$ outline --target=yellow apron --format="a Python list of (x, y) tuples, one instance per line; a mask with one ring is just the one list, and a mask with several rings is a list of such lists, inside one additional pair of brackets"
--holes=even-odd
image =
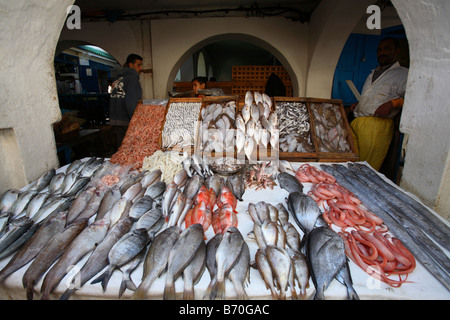
[(393, 136), (394, 128), (394, 124), (393, 119), (373, 117), (357, 117), (352, 121), (350, 125), (353, 130), (353, 135), (359, 156), (359, 160), (368, 162), (375, 170), (379, 171), (386, 156)]

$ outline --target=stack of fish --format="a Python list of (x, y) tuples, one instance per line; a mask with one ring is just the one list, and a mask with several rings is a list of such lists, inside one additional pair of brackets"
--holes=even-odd
[(225, 152), (234, 152), (236, 139), (236, 129), (234, 124), (236, 116), (236, 102), (234, 100), (220, 103), (212, 103), (201, 109), (201, 123), (199, 137), (201, 137), (201, 147), (204, 152), (209, 153), (213, 151), (218, 153)]
[(212, 239), (208, 241), (206, 251), (206, 266), (210, 274), (211, 280), (204, 294), (204, 299), (225, 299), (226, 295), (226, 285), (225, 281), (227, 277), (233, 284), (237, 299), (244, 300), (249, 298), (243, 286), (249, 282), (250, 272), (250, 252), (248, 246), (239, 230), (235, 227), (230, 227), (224, 234), (220, 233), (216, 234)]
[(169, 149), (178, 146), (180, 147), (193, 146), (195, 142), (197, 131), (198, 118), (200, 110), (201, 104), (200, 102), (173, 102), (169, 105), (162, 134), (162, 148)]
[(251, 93), (253, 92), (247, 91), (245, 97), (245, 103), (240, 113), (236, 118), (235, 124), (236, 128), (236, 146), (238, 154), (243, 150), (246, 156), (249, 160), (255, 160), (253, 152), (260, 146), (260, 148), (268, 149), (269, 143), (272, 149), (278, 149), (279, 133), (276, 112), (273, 112), (272, 107), (272, 101), (268, 95), (257, 92)]
[(289, 213), (281, 203), (274, 205), (261, 201), (255, 204), (251, 202), (248, 207), (248, 211), (254, 223), (254, 227), (251, 236), (257, 242), (258, 248), (255, 257), (255, 265), (271, 294), (274, 299), (278, 299), (285, 300), (289, 291), (292, 299), (299, 299), (295, 288), (298, 284), (301, 299), (306, 299), (306, 289), (309, 285), (309, 272), (305, 257), (300, 250), (301, 236), (296, 229), (289, 221)]
[(321, 211), (314, 199), (300, 191), (294, 191), (289, 193), (287, 203), (288, 209), (297, 224), (304, 233), (301, 245), (301, 251), (305, 254), (308, 264), (311, 277), (315, 286), (316, 292), (314, 298), (320, 300), (325, 299), (325, 291), (331, 282), (336, 278), (347, 287), (347, 294), (349, 299), (360, 299), (352, 286), (352, 282), (343, 240), (336, 232), (331, 229), (321, 217)]
[(334, 105), (329, 103), (311, 103), (310, 106), (314, 119), (315, 132), (317, 139), (318, 147), (320, 152), (351, 152), (351, 148), (348, 142), (348, 133), (338, 105)]
[(282, 152), (306, 152), (308, 153), (315, 152), (315, 148), (312, 142), (310, 131), (310, 119), (306, 104), (301, 102), (278, 101), (276, 105), (277, 116), (278, 116), (280, 136), (279, 141), (279, 147)]

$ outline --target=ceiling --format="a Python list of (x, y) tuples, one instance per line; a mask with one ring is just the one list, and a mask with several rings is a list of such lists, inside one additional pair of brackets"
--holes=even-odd
[(310, 18), (311, 14), (322, 0), (280, 0), (276, 1), (270, 0), (218, 0), (214, 1), (208, 0), (195, 0), (191, 1), (179, 0), (76, 0), (74, 4), (79, 6), (81, 10), (83, 18), (89, 20), (106, 20), (110, 21), (132, 19), (149, 18), (154, 19), (181, 18), (224, 17), (236, 16), (257, 17), (281, 16), (295, 21), (308, 22)]

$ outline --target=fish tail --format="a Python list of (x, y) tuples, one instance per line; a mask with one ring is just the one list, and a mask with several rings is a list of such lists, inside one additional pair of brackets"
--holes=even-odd
[(101, 282), (102, 287), (104, 293), (106, 290), (107, 286), (112, 274), (112, 270), (109, 268), (102, 274), (91, 282), (91, 284), (93, 284)]
[(163, 295), (163, 299), (166, 300), (175, 300), (176, 298), (175, 287), (173, 279), (174, 278), (169, 275), (167, 275), (166, 280), (166, 282)]
[(223, 300), (225, 297), (225, 283), (222, 279), (221, 281), (216, 281), (213, 287), (212, 287), (210, 296), (211, 300), (219, 299)]
[(148, 276), (146, 278), (142, 280), (141, 284), (139, 286), (135, 291), (132, 297), (133, 300), (141, 300), (145, 299), (147, 292), (149, 288), (153, 282), (155, 278), (156, 277)]
[(119, 290), (119, 297), (118, 295), (119, 299), (127, 288), (128, 289), (132, 291), (136, 291), (137, 287), (136, 286), (130, 277), (127, 277), (122, 280)]
[(213, 278), (210, 283), (206, 289), (204, 294), (203, 299), (206, 299), (210, 297), (212, 287), (213, 287), (215, 282), (215, 278)]
[(189, 288), (185, 288), (183, 292), (183, 300), (194, 300), (195, 298), (194, 288), (191, 285)]
[(26, 287), (26, 294), (27, 300), (33, 300), (34, 295), (34, 291), (33, 287)]

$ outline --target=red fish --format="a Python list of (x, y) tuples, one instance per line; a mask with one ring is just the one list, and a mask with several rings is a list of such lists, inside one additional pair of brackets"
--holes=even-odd
[(215, 210), (212, 216), (212, 225), (215, 233), (225, 233), (229, 227), (237, 227), (238, 223), (238, 219), (236, 214), (231, 205), (226, 202), (224, 205)]
[(188, 212), (185, 218), (186, 229), (187, 228), (191, 225), (196, 224), (201, 224), (203, 227), (204, 232), (206, 232), (211, 225), (212, 221), (212, 214), (211, 210), (207, 208), (205, 202), (201, 202)]
[(205, 203), (206, 207), (210, 210), (212, 211), (216, 202), (216, 196), (214, 191), (211, 187), (209, 190), (203, 185), (200, 189), (195, 199), (195, 204)]
[(231, 207), (233, 212), (236, 213), (237, 213), (236, 208), (237, 204), (237, 200), (236, 198), (228, 187), (224, 186), (223, 185), (221, 192), (220, 197), (217, 202), (217, 204), (219, 207), (220, 208), (224, 206), (225, 204), (229, 204)]

